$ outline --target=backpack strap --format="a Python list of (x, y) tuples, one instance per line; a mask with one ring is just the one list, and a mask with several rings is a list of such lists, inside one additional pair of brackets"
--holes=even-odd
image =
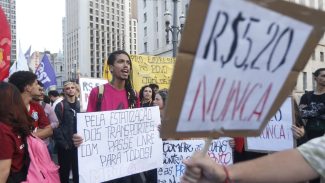
[(60, 103), (61, 107), (62, 117), (63, 120), (64, 114), (64, 105), (62, 100)]
[(98, 93), (96, 107), (96, 111), (101, 111), (101, 107), (102, 101), (104, 90), (104, 85), (100, 85), (99, 87), (98, 85)]

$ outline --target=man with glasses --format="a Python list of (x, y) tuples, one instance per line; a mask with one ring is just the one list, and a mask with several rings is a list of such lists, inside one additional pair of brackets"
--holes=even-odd
[(57, 104), (55, 108), (55, 112), (59, 121), (59, 126), (54, 131), (54, 138), (57, 146), (58, 158), (58, 162), (60, 167), (59, 171), (61, 183), (69, 183), (69, 175), (71, 168), (73, 175), (73, 183), (78, 183), (79, 182), (77, 153), (77, 149), (74, 145), (72, 139), (73, 134), (76, 133), (76, 122), (77, 124), (76, 115), (80, 110), (80, 104), (76, 96), (76, 84), (73, 82), (66, 82), (64, 85), (64, 90), (65, 98), (61, 102)]

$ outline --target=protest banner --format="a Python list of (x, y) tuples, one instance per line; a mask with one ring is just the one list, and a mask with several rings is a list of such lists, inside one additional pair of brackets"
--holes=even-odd
[[(182, 162), (183, 160), (188, 159), (192, 156), (195, 151), (202, 150), (205, 141), (201, 140), (169, 140), (163, 142), (163, 167), (157, 169), (158, 179), (158, 183), (180, 183), (180, 177), (184, 174), (185, 170), (185, 166)], [(208, 150), (208, 155), (217, 163), (224, 165), (229, 165), (233, 163), (233, 158), (232, 149), (229, 144), (229, 138), (221, 138), (219, 139), (213, 140), (211, 145)]]
[(173, 70), (175, 61), (175, 58), (169, 57), (163, 57), (144, 55), (130, 55), (132, 61), (133, 71), (133, 81), (136, 91), (140, 91), (141, 87), (145, 85), (154, 84), (158, 84), (160, 89), (166, 88), (168, 89), (170, 85)]
[[(166, 88), (168, 89), (170, 85), (173, 70), (175, 61), (175, 58), (169, 57), (162, 57), (146, 55), (130, 55), (132, 61), (133, 73), (133, 82), (134, 88), (136, 91), (140, 91), (141, 87), (145, 85), (154, 84), (155, 84), (159, 85), (160, 89)], [(103, 73), (104, 71), (103, 77), (107, 79), (107, 80), (111, 80), (111, 74), (110, 74), (108, 66), (104, 66)]]
[(80, 91), (80, 95), (81, 111), (86, 111), (88, 103), (88, 98), (90, 93), (92, 89), (92, 88), (96, 87), (100, 85), (106, 84), (108, 81), (103, 79), (93, 78), (81, 78), (79, 79)]
[(325, 13), (295, 4), (283, 1), (253, 0), (246, 1), (230, 0), (192, 0), (190, 6), (189, 13), (183, 34), (175, 67), (161, 133), (162, 138), (204, 137), (209, 136), (243, 136), (258, 135), (272, 116), (273, 116), (295, 85), (298, 74), (304, 67), (316, 45), (322, 36), (325, 22), (314, 17), (324, 17)]
[(101, 112), (81, 113), (77, 113), (77, 133), (81, 135), (84, 141), (78, 149), (79, 182), (91, 183), (95, 183), (107, 181), (156, 168), (162, 166), (162, 141), (159, 137), (158, 126), (160, 123), (160, 115), (158, 107), (141, 108)]
[(288, 97), (276, 113), (270, 120), (262, 132), (259, 137), (247, 137), (245, 145), (246, 151), (265, 152), (269, 152), (280, 151), (294, 148), (295, 145), (293, 135), (291, 128), (293, 123), (293, 114), (292, 99)]
[(5, 14), (1, 6), (0, 7), (0, 27), (1, 25), (0, 34), (0, 81), (2, 81), (8, 77), (9, 77), (10, 60), (11, 46), (11, 33), (10, 26), (7, 19)]
[[(41, 62), (38, 66), (35, 72), (35, 73), (37, 76), (37, 80), (39, 80), (44, 86), (44, 90), (48, 90), (48, 91), (52, 89), (56, 89), (57, 82), (56, 79), (56, 75), (52, 66), (50, 62), (49, 56), (46, 54), (44, 54)], [(20, 51), (22, 55), (20, 55), (21, 59), (20, 61), (23, 62), (25, 62), (25, 69), (28, 69), (27, 61), (26, 61), (25, 57), (22, 52), (22, 50), (20, 50)]]

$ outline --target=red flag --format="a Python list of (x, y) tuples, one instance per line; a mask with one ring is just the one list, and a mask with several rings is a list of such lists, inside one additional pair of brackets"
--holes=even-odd
[(3, 11), (0, 5), (0, 81), (2, 81), (9, 76), (10, 61), (11, 45), (11, 37), (10, 26), (7, 21), (6, 16)]

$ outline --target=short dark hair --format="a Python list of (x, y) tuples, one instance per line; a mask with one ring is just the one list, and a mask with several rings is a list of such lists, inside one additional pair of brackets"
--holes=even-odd
[(155, 88), (159, 89), (159, 85), (152, 83), (153, 84), (149, 84), (149, 87), (153, 89)]
[(37, 76), (33, 73), (29, 71), (18, 71), (14, 73), (9, 77), (9, 83), (10, 83), (16, 86), (21, 93), (25, 92), (24, 91), (24, 88), (28, 85), (30, 85), (34, 83), (37, 78)]
[(156, 93), (160, 95), (163, 101), (164, 107), (166, 104), (166, 103), (168, 96), (168, 90), (165, 89), (161, 90), (160, 90)]
[(313, 74), (313, 76), (318, 77), (320, 73), (320, 72), (325, 71), (325, 68), (320, 68), (316, 70)]
[(44, 85), (41, 81), (37, 80), (39, 86), (44, 87)]
[(59, 96), (59, 92), (55, 90), (52, 90), (48, 92), (48, 96), (51, 97), (49, 96), (58, 97)]

